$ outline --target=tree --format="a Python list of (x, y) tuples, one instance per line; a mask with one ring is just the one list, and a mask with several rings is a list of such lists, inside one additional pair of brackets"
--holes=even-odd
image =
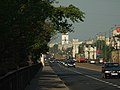
[(99, 57), (99, 58), (103, 58), (107, 60), (111, 59), (111, 53), (112, 47), (111, 47), (107, 45), (106, 44), (105, 40), (97, 40), (95, 46), (96, 44), (97, 50), (101, 50), (102, 53), (101, 54)]
[(38, 59), (41, 53), (45, 53), (48, 51), (48, 47), (47, 45), (55, 33), (60, 32), (60, 33), (65, 32), (72, 32), (73, 30), (71, 29), (72, 25), (67, 21), (71, 20), (74, 24), (74, 22), (84, 21), (84, 13), (81, 11), (76, 7), (72, 5), (70, 5), (67, 7), (62, 6), (58, 7), (53, 6), (52, 3), (56, 2), (55, 1), (55, 0), (14, 0), (1, 0), (0, 3), (0, 42), (1, 42), (0, 46), (0, 50), (1, 56), (0, 54), (1, 60), (0, 60), (3, 64), (5, 61), (9, 62), (13, 61), (17, 66), (21, 66), (21, 62), (22, 63), (27, 61), (27, 55), (30, 53), (36, 57), (38, 57), (34, 59)]
[(84, 16), (85, 13), (81, 11), (76, 7), (72, 5), (70, 5), (67, 7), (62, 6), (58, 7), (54, 7), (52, 11), (52, 16), (51, 14), (50, 20), (51, 20), (53, 25), (54, 25), (56, 31), (60, 32), (61, 33), (72, 32), (73, 31), (71, 27), (72, 27), (72, 24), (68, 23), (68, 21), (72, 21), (73, 23), (76, 22), (82, 21), (83, 22), (85, 17)]

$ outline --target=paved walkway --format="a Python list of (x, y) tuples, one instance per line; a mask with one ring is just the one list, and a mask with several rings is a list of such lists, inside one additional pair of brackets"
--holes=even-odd
[(49, 65), (49, 64), (45, 66), (44, 66), (42, 71), (39, 71), (32, 81), (31, 80), (30, 85), (27, 86), (25, 90), (69, 90), (65, 85), (63, 81), (58, 77)]

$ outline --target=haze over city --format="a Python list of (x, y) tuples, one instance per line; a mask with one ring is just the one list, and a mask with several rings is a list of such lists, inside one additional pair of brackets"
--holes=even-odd
[[(119, 3), (120, 5), (120, 0), (59, 0), (59, 3), (58, 4), (63, 6), (67, 6), (71, 4), (75, 5), (77, 7), (82, 11), (85, 12), (85, 21), (83, 22), (73, 24), (74, 30), (76, 32), (72, 33), (69, 33), (70, 37), (70, 41), (71, 40), (74, 38), (78, 38), (80, 40), (88, 40), (90, 38), (95, 38), (96, 34), (99, 34), (101, 31), (101, 33), (105, 33), (106, 32), (107, 34), (111, 32), (114, 28), (115, 30), (115, 24), (116, 26), (116, 27), (120, 25), (120, 13), (119, 9), (120, 7)], [(54, 41), (56, 42), (60, 42), (61, 38), (61, 36), (59, 33), (57, 37)]]

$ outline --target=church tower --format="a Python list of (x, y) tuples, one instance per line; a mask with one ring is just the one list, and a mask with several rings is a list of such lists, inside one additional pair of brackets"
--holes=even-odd
[(62, 33), (62, 45), (67, 44), (68, 44), (69, 40), (69, 36), (68, 33)]

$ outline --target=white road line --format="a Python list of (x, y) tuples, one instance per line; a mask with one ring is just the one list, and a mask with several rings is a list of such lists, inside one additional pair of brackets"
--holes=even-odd
[(115, 87), (120, 88), (120, 86), (112, 83), (110, 82), (105, 81), (94, 77), (89, 75), (84, 75), (83, 73), (69, 69), (68, 67), (67, 70), (80, 74), (81, 74), (89, 78), (102, 82)]

